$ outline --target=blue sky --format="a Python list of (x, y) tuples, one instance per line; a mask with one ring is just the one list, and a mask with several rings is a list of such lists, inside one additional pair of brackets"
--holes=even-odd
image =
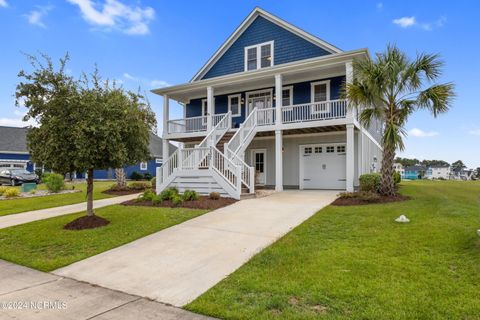
[[(17, 72), (29, 66), (22, 52), (30, 53), (43, 52), (56, 59), (68, 51), (72, 59), (68, 69), (74, 76), (83, 71), (90, 71), (96, 62), (105, 77), (116, 79), (129, 89), (141, 88), (146, 91), (156, 87), (187, 82), (256, 5), (345, 50), (349, 50), (367, 47), (371, 53), (382, 51), (388, 43), (395, 43), (412, 57), (417, 52), (440, 53), (446, 65), (442, 81), (455, 81), (458, 95), (451, 111), (434, 120), (426, 111), (413, 116), (406, 127), (409, 133), (402, 156), (453, 161), (463, 159), (469, 167), (480, 167), (480, 105), (478, 101), (480, 65), (478, 54), (480, 50), (478, 13), (480, 5), (473, 1), (350, 1), (191, 1), (77, 0), (0, 0), (0, 124), (21, 126), (20, 118), (26, 110), (14, 107), (13, 94), (18, 81)], [(149, 98), (161, 124), (161, 98), (149, 93)], [(173, 107), (171, 117), (182, 117), (181, 109)]]

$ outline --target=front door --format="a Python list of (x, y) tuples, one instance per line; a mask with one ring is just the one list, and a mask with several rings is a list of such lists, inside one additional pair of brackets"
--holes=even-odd
[(255, 169), (255, 184), (258, 185), (265, 185), (266, 183), (266, 150), (252, 150), (252, 156), (253, 166)]
[[(248, 100), (247, 102), (249, 113), (255, 108), (259, 110), (263, 109), (272, 108), (272, 95), (271, 91), (265, 91), (261, 92), (253, 93), (248, 93)], [(259, 125), (268, 124), (273, 124), (273, 112), (259, 112), (258, 115), (257, 122)]]

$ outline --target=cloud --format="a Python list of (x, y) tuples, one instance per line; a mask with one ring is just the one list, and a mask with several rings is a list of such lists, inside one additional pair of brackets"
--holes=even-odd
[(474, 130), (469, 130), (469, 134), (473, 135), (480, 136), (480, 129), (472, 129)]
[(392, 23), (397, 25), (403, 28), (407, 28), (416, 26), (426, 31), (430, 31), (436, 28), (443, 27), (447, 20), (448, 19), (444, 16), (440, 17), (440, 18), (433, 22), (420, 22), (413, 16), (407, 17), (409, 16), (407, 16), (392, 20)]
[(163, 80), (153, 80), (150, 82), (150, 86), (153, 88), (157, 88), (166, 87), (172, 85), (167, 82)]
[(3, 8), (8, 7), (8, 2), (7, 4), (6, 0), (0, 0), (0, 7), (5, 7)]
[(0, 118), (0, 126), (24, 127), (30, 125), (34, 125), (37, 123), (31, 119), (28, 121), (23, 121), (23, 118), (25, 115), (24, 111), (23, 113), (18, 110), (14, 110), (14, 115), (17, 116), (13, 118), (9, 118), (3, 117), (5, 118)]
[(117, 0), (105, 0), (100, 11), (98, 5), (91, 0), (66, 0), (69, 2), (79, 7), (85, 20), (92, 25), (99, 27), (106, 31), (114, 30), (118, 30), (126, 34), (133, 35), (144, 35), (150, 32), (148, 25), (155, 17), (155, 12), (153, 8), (149, 7), (129, 6), (124, 4)]
[(42, 20), (48, 13), (52, 8), (51, 6), (46, 6), (48, 7), (37, 7), (37, 9), (32, 11), (25, 15), (25, 16), (30, 24), (38, 26), (44, 28), (46, 28), (46, 26)]
[(170, 86), (171, 84), (166, 81), (157, 79), (151, 80), (135, 76), (132, 75), (128, 73), (123, 73), (123, 78), (130, 81), (137, 82), (141, 84), (146, 87), (154, 88), (158, 88)]
[(415, 25), (416, 24), (416, 20), (414, 16), (410, 16), (412, 17), (403, 17), (396, 19), (395, 18), (392, 22), (397, 25), (398, 25), (403, 28), (407, 28)]
[(424, 131), (420, 129), (416, 128), (414, 128), (410, 130), (409, 129), (408, 133), (410, 136), (423, 138), (424, 137), (433, 137), (439, 135), (439, 133), (435, 131)]

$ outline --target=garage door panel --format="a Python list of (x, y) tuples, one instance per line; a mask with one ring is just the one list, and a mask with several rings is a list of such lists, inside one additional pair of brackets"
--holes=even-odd
[(321, 144), (317, 145), (310, 145), (301, 147), (301, 152), (303, 187), (305, 189), (345, 189), (346, 185), (346, 161), (345, 144)]

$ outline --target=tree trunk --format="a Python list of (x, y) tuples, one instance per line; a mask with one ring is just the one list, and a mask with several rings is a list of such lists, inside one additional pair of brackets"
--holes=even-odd
[(395, 185), (393, 177), (393, 168), (395, 153), (395, 147), (384, 146), (381, 173), (381, 188), (380, 193), (385, 196), (392, 196), (396, 194)]
[(93, 169), (88, 169), (87, 186), (87, 216), (94, 216), (93, 205), (93, 178), (94, 180), (93, 173)]
[(126, 179), (125, 172), (123, 168), (116, 168), (115, 171), (117, 187), (120, 188), (125, 188), (126, 186)]

